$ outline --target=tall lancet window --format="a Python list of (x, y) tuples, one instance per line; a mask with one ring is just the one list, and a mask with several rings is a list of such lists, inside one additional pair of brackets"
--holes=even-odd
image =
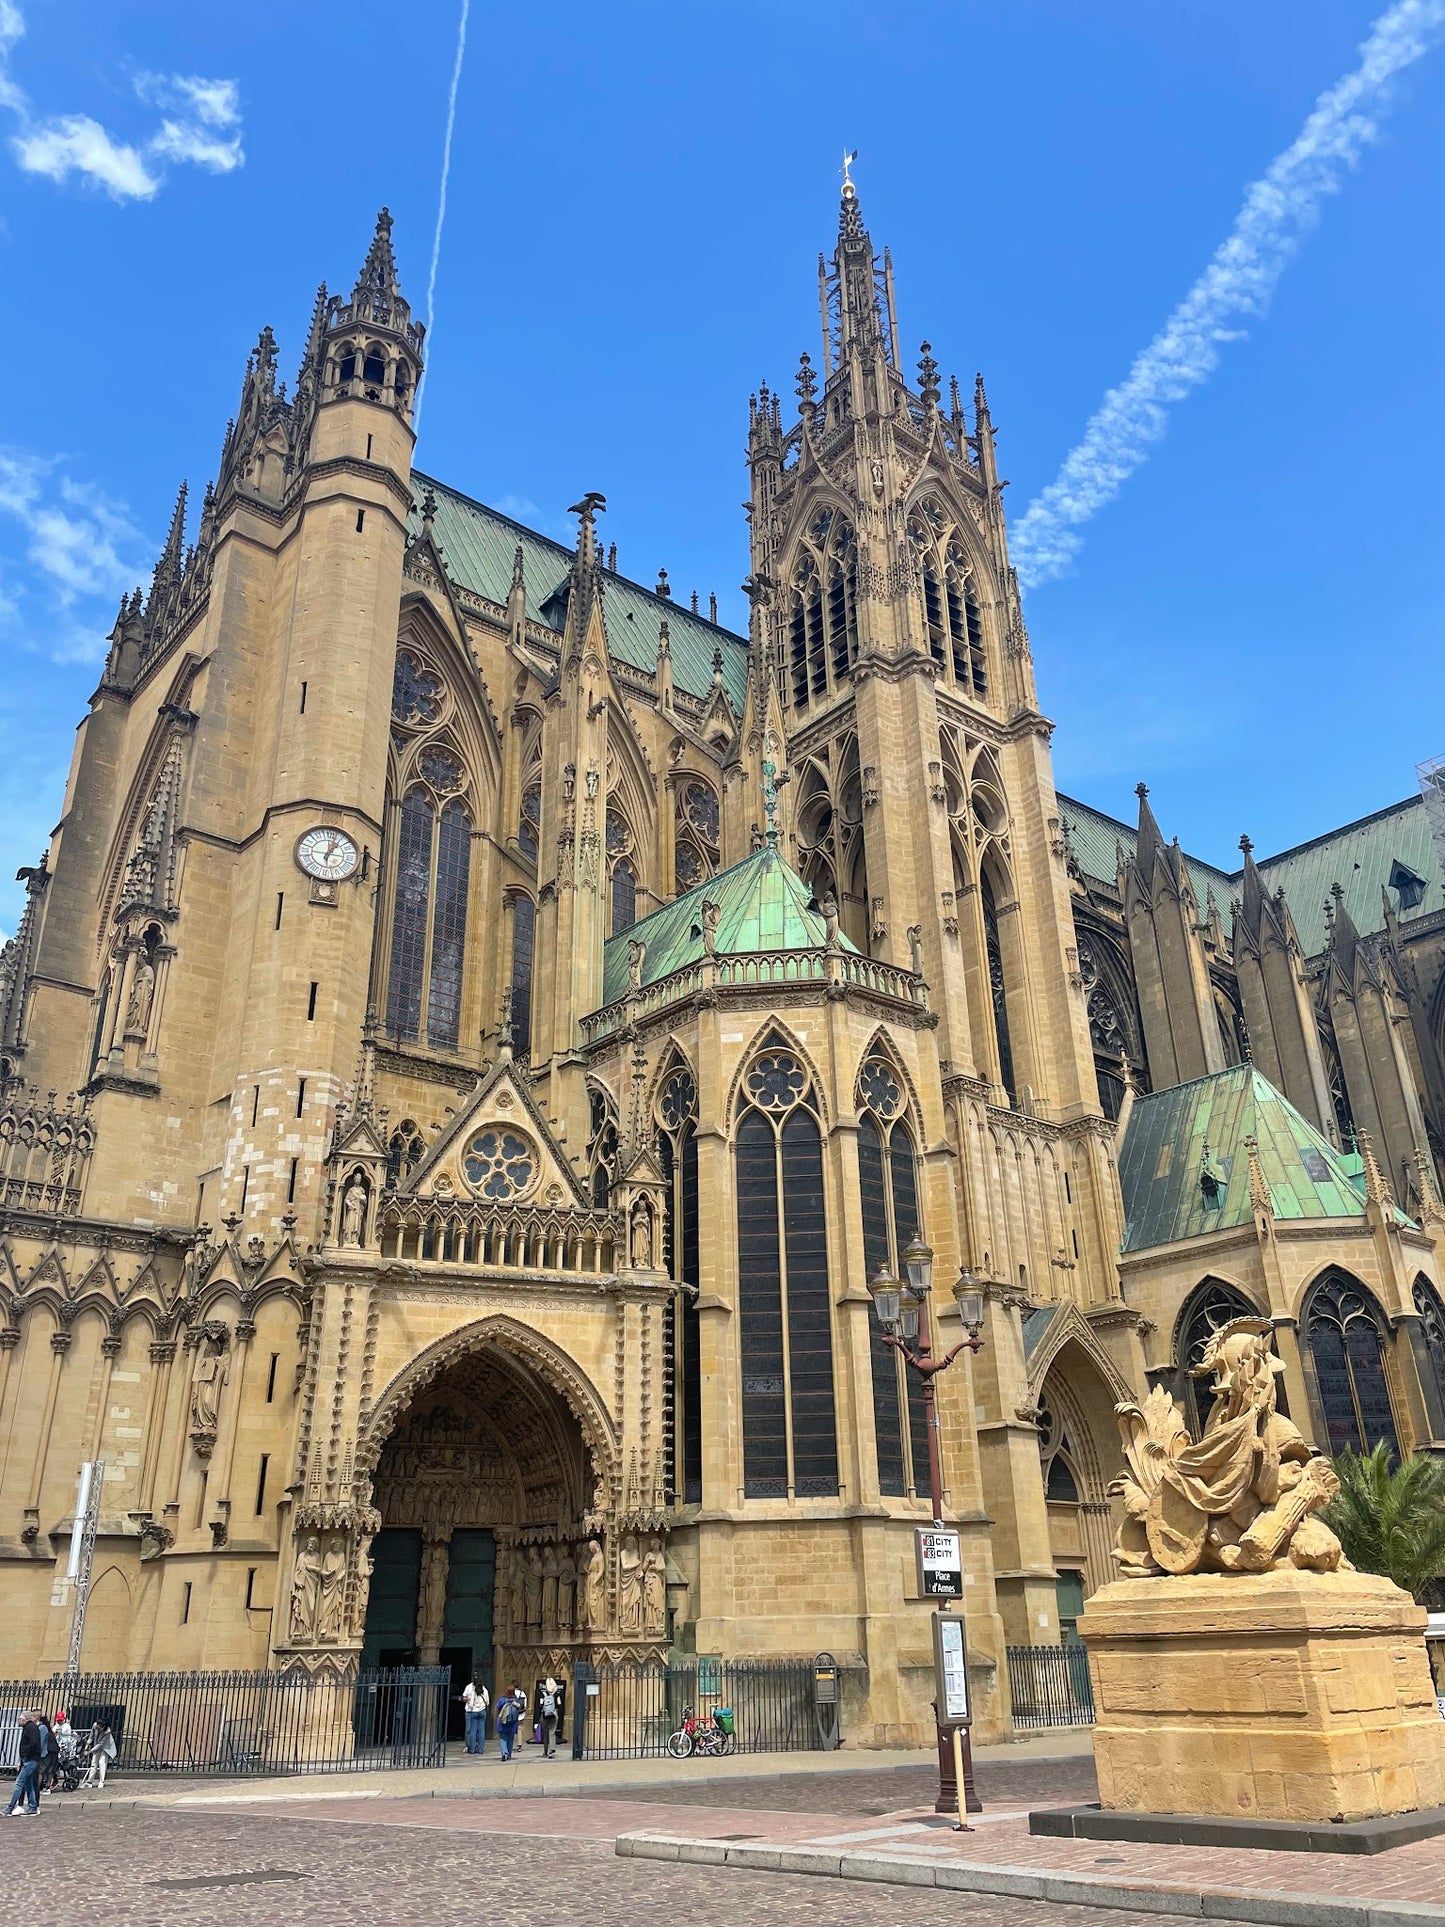
[(459, 790), (465, 780), (461, 765), (448, 749), (435, 745), (424, 748), (416, 767), (426, 781), (409, 787), (400, 809), (397, 833), (390, 958), (386, 1005), (388, 1033), (404, 1041), (423, 1041), (438, 1049), (456, 1050), (460, 1039), (470, 867), (471, 819), (460, 797), (453, 795), (439, 807), (436, 793)]
[(407, 794), (400, 810), (386, 1026), (393, 1036), (412, 1042), (420, 1036), (434, 829), (434, 810), (426, 790), (416, 787)]
[(1349, 1274), (1333, 1266), (1311, 1288), (1302, 1311), (1301, 1329), (1312, 1368), (1331, 1455), (1350, 1449), (1364, 1455), (1382, 1440), (1395, 1458), (1400, 1453), (1386, 1363), (1387, 1338), (1384, 1317), (1373, 1296)]
[(809, 1074), (795, 1054), (781, 1043), (765, 1048), (746, 1073), (736, 1143), (739, 1312), (745, 1497), (757, 1498), (835, 1496), (839, 1490), (828, 1257), (821, 1136)]
[(432, 951), (427, 1022), (428, 1042), (446, 1048), (456, 1048), (459, 1040), (470, 856), (471, 824), (462, 803), (455, 798), (442, 809), (439, 830)]
[(839, 510), (823, 507), (811, 522), (794, 561), (787, 617), (791, 695), (798, 707), (844, 682), (858, 654), (856, 536), (851, 522)]
[(532, 1013), (535, 939), (535, 904), (529, 895), (519, 892), (512, 899), (513, 912), (510, 986), (510, 1020), (512, 1047), (517, 1058), (525, 1062), (530, 1058), (532, 1041)]
[(700, 1280), (699, 1203), (696, 1084), (689, 1066), (679, 1061), (667, 1072), (658, 1094), (655, 1116), (659, 1162), (667, 1187), (664, 1226), (664, 1254), (671, 1278), (695, 1289), (680, 1293), (669, 1308), (674, 1357), (673, 1479), (683, 1504), (702, 1501), (702, 1441), (700, 1331), (695, 1292)]
[(1015, 1091), (1015, 1076), (1009, 1025), (1008, 1001), (996, 901), (993, 886), (987, 871), (983, 872), (980, 889), (985, 941), (989, 996), (993, 1019), (1001, 1081), (1012, 1099)]
[[(906, 1118), (902, 1088), (893, 1067), (882, 1057), (869, 1057), (858, 1080), (858, 1154), (865, 1264), (869, 1279), (881, 1269), (898, 1278), (902, 1249), (921, 1231), (914, 1141)], [(928, 1489), (926, 1416), (917, 1375), (907, 1372), (897, 1351), (883, 1343), (875, 1324), (869, 1323), (875, 1437), (880, 1491), (885, 1496), (905, 1496)]]

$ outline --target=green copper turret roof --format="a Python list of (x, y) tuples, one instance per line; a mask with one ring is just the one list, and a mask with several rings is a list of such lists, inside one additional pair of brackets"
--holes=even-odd
[[(810, 889), (770, 844), (682, 895), (607, 941), (604, 948), (603, 1003), (610, 1004), (628, 993), (628, 943), (635, 940), (647, 945), (641, 978), (644, 987), (703, 957), (702, 908), (706, 900), (717, 904), (719, 913), (714, 950), (721, 955), (799, 949), (822, 949), (826, 938), (825, 920), (814, 906)], [(843, 951), (856, 953), (856, 947), (840, 932), (837, 943)]]
[(1276, 1220), (1364, 1218), (1365, 1200), (1347, 1161), (1250, 1063), (1135, 1099), (1118, 1159), (1126, 1220), (1123, 1252), (1143, 1250), (1249, 1223), (1253, 1214), (1246, 1138), (1253, 1136)]

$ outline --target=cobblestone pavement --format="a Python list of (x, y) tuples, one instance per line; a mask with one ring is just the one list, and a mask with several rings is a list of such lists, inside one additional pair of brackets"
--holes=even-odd
[[(643, 1800), (672, 1805), (856, 1815), (882, 1815), (902, 1809), (932, 1807), (938, 1791), (938, 1772), (933, 1766), (887, 1767), (811, 1776), (798, 1772), (745, 1780), (691, 1780), (687, 1761), (668, 1779), (620, 1788), (600, 1788), (588, 1797), (620, 1802)], [(979, 1763), (975, 1773), (976, 1787), (986, 1809), (1001, 1805), (1059, 1806), (1097, 1800), (1097, 1785), (1092, 1758)]]
[[(108, 1927), (267, 1927), (300, 1918), (310, 1927), (454, 1926), (498, 1917), (513, 1927), (549, 1927), (566, 1917), (612, 1927), (676, 1927), (679, 1919), (715, 1920), (729, 1927), (816, 1927), (820, 1918), (846, 1918), (850, 1927), (936, 1927), (944, 1908), (978, 1927), (1157, 1927), (1158, 1916), (1035, 1902), (850, 1883), (844, 1900), (838, 1888), (809, 1876), (734, 1872), (616, 1858), (610, 1838), (578, 1838), (561, 1830), (574, 1802), (535, 1802), (540, 1830), (521, 1830), (497, 1831), (495, 1806), (479, 1801), (373, 1802), (363, 1824), (319, 1820), (314, 1813), (271, 1808), (264, 1815), (172, 1810), (57, 1812), (11, 1822), (0, 1849), (8, 1918), (53, 1927), (72, 1916), (75, 1895), (91, 1891)], [(393, 1817), (411, 1805), (429, 1810), (424, 1822), (396, 1824)]]

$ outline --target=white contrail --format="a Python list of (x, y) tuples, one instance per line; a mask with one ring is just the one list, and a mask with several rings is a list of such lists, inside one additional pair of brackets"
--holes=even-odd
[[(437, 217), (432, 248), (426, 303), (427, 365), (429, 369), (432, 356), (435, 294), (446, 209), (458, 93), (464, 58), (470, 6), (470, 0), (462, 0), (454, 66), (450, 89), (445, 132)], [(421, 407), (425, 384), (425, 370), (418, 389), (413, 426), (419, 429)]]
[(1429, 51), (1445, 28), (1445, 0), (1400, 0), (1374, 21), (1355, 69), (1320, 96), (1297, 138), (1248, 189), (1235, 224), (1206, 269), (1119, 386), (1109, 391), (1055, 478), (1029, 505), (1012, 532), (1011, 544), (1022, 582), (1033, 585), (1060, 574), (1083, 543), (1075, 530), (1109, 502), (1166, 431), (1169, 404), (1181, 400), (1215, 369), (1222, 343), (1239, 337), (1244, 330), (1226, 325), (1237, 316), (1262, 315), (1283, 270), (1317, 220), (1324, 198), (1340, 189), (1343, 177), (1380, 130), (1375, 114), (1387, 105), (1390, 80)]

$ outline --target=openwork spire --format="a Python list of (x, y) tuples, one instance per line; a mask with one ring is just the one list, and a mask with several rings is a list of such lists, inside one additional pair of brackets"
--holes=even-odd
[(354, 292), (353, 300), (359, 305), (364, 297), (392, 301), (399, 292), (399, 283), (391, 239), (392, 219), (388, 208), (384, 207), (379, 212), (373, 237)]

